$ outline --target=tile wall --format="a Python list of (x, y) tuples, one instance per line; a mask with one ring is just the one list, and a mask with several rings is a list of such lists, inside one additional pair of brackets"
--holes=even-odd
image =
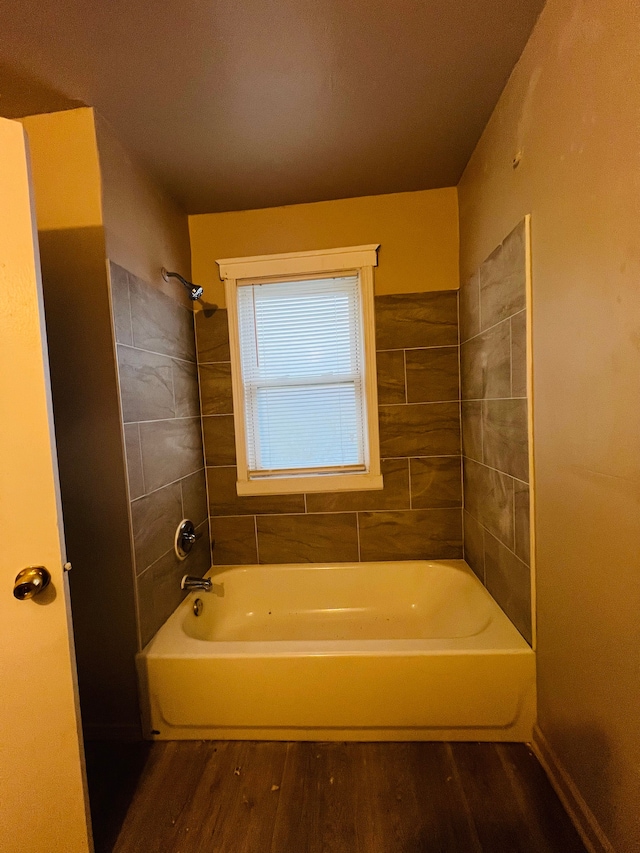
[[(120, 393), (127, 465), (136, 579), (140, 644), (145, 645), (182, 599), (179, 580), (184, 573), (202, 575), (210, 566), (209, 532), (194, 333), (193, 313), (176, 300), (115, 264), (110, 262), (110, 273)], [(191, 554), (182, 562), (176, 558), (173, 548), (175, 531), (182, 518), (192, 518), (200, 536)]]
[(431, 293), (376, 297), (376, 315), (380, 440), (384, 489), (377, 491), (327, 493), (302, 495), (237, 497), (236, 488), (235, 450), (227, 319), (225, 309), (208, 316), (201, 312), (195, 315), (204, 441), (214, 565), (294, 562), (394, 560), (421, 558), (458, 558), (462, 556), (461, 505), (461, 470), (457, 291)]
[(524, 219), (460, 289), (461, 390), (464, 490), (464, 551), (466, 560), (529, 643), (532, 633), (531, 614), (529, 476), (529, 458), (526, 335), (526, 223)]

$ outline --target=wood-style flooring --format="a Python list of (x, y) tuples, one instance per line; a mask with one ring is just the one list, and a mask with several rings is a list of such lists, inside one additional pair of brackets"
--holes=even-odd
[(153, 744), (113, 851), (117, 853), (585, 853), (585, 849), (533, 754), (523, 744), (431, 743), (171, 742)]

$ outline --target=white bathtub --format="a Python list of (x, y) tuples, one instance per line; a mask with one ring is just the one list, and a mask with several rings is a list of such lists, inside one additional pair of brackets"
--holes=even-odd
[[(191, 593), (137, 658), (148, 736), (158, 739), (410, 740), (530, 740), (535, 716), (535, 655), (463, 560), (314, 565), (253, 566), (212, 569), (208, 574), (224, 594)], [(203, 603), (201, 616), (195, 616), (192, 608), (197, 598)]]

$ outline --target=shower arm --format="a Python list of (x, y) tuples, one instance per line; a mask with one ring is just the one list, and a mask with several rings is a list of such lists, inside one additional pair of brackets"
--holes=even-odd
[(176, 272), (169, 272), (163, 267), (161, 271), (162, 276), (165, 281), (169, 281), (170, 278), (177, 278), (189, 292), (190, 299), (193, 301), (200, 299), (203, 294), (203, 288), (190, 282)]

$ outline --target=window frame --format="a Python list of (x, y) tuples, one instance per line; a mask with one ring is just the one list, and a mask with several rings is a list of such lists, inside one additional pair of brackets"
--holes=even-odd
[[(361, 246), (313, 251), (265, 255), (217, 260), (220, 277), (224, 282), (228, 317), (235, 435), (238, 495), (275, 495), (356, 490), (371, 490), (384, 488), (380, 464), (374, 305), (374, 268), (377, 264), (377, 251), (379, 243)], [(275, 475), (250, 478), (247, 463), (244, 390), (241, 367), (237, 301), (237, 289), (245, 285), (289, 280), (298, 278), (323, 277), (354, 271), (358, 273), (362, 311), (362, 327), (364, 350), (364, 403), (367, 425), (366, 471), (351, 473), (303, 473), (295, 475)]]

